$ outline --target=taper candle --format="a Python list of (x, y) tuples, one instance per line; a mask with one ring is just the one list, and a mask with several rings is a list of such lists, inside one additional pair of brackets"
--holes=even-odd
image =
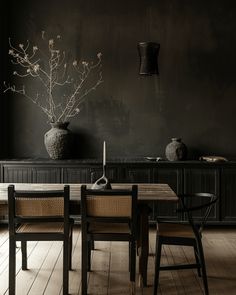
[(103, 145), (103, 166), (107, 165), (106, 164), (106, 143), (104, 140)]

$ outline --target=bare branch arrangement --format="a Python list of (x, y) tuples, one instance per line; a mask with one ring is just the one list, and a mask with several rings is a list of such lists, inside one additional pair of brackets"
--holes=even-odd
[[(45, 33), (43, 30), (42, 38), (47, 44), (47, 54), (35, 45), (31, 46), (29, 41), (24, 44), (19, 44), (18, 47), (12, 45), (11, 39), (9, 39), (9, 55), (12, 57), (11, 62), (20, 68), (12, 74), (20, 78), (36, 78), (39, 82), (40, 91), (32, 94), (26, 89), (25, 85), (18, 89), (15, 85), (8, 84), (4, 82), (5, 88), (4, 92), (11, 91), (15, 93), (21, 94), (38, 106), (47, 115), (49, 122), (66, 122), (72, 117), (76, 116), (80, 111), (80, 107), (89, 93), (94, 90), (103, 82), (101, 69), (102, 65), (101, 61), (102, 53), (97, 53), (97, 63), (84, 61), (80, 62), (74, 60), (71, 64), (67, 64), (66, 59), (66, 53), (58, 48), (54, 39), (45, 39)], [(61, 38), (58, 34), (57, 40), (58, 42)]]

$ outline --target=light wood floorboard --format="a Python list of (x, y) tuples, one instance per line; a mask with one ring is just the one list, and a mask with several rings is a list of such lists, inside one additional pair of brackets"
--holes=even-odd
[[(62, 242), (28, 242), (28, 271), (21, 271), (21, 257), (20, 244), (18, 244), (17, 253), (16, 278), (16, 285), (17, 295), (62, 295)], [(207, 269), (210, 294), (215, 295), (227, 295), (236, 294), (236, 229), (232, 228), (213, 228), (205, 230), (203, 240)], [(127, 243), (121, 242), (96, 242), (95, 247), (95, 251), (92, 251), (92, 270), (88, 275), (88, 294), (113, 295), (130, 294), (130, 290), (128, 264), (128, 247)], [(160, 282), (158, 294), (163, 295), (196, 295), (204, 294), (201, 279), (197, 275), (196, 270), (182, 270), (180, 271), (165, 271), (160, 273)], [(69, 284), (69, 290), (71, 295), (79, 295), (81, 291), (81, 236), (80, 227), (75, 227), (73, 237), (73, 271), (70, 271)], [(4, 295), (8, 294), (8, 229), (2, 225), (0, 228), (0, 295)], [(165, 264), (194, 262), (194, 254), (191, 248), (187, 247), (165, 246), (163, 252), (161, 259), (161, 263)], [(150, 228), (150, 252), (148, 264), (148, 287), (140, 289), (136, 282), (136, 295), (151, 295), (153, 290), (155, 248), (155, 230)], [(138, 258), (137, 260), (137, 270), (138, 268)]]

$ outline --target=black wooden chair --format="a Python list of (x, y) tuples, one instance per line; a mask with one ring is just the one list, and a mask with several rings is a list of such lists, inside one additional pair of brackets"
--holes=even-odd
[(112, 189), (106, 190), (95, 190), (87, 189), (84, 184), (81, 188), (81, 202), (82, 224), (82, 295), (87, 295), (87, 271), (90, 271), (91, 267), (91, 251), (94, 241), (125, 241), (129, 242), (129, 253), (130, 255), (129, 264), (131, 287), (131, 293), (134, 294), (135, 290), (136, 251), (136, 246), (137, 196), (138, 186), (133, 184), (132, 189), (120, 190)]
[(27, 270), (27, 241), (63, 241), (63, 295), (68, 295), (68, 287), (69, 269), (71, 269), (72, 234), (72, 230), (73, 220), (69, 218), (69, 186), (64, 186), (64, 190), (56, 191), (22, 191), (15, 190), (14, 185), (10, 185), (8, 188), (8, 198), (9, 230), (9, 295), (14, 295), (15, 293), (16, 252), (16, 242), (21, 241), (22, 259), (22, 270)]
[[(196, 268), (199, 276), (202, 276), (205, 294), (209, 294), (206, 270), (202, 241), (201, 242), (203, 228), (206, 223), (210, 213), (218, 198), (214, 194), (206, 193), (194, 193), (196, 194), (181, 195), (180, 198), (181, 208), (176, 211), (181, 212), (187, 216), (188, 224), (158, 221), (157, 225), (156, 246), (155, 266), (154, 289), (153, 295), (156, 295), (159, 282), (159, 272), (163, 270), (191, 269)], [(188, 264), (172, 265), (162, 266), (160, 265), (162, 245), (173, 245), (192, 246), (195, 254), (196, 263)]]

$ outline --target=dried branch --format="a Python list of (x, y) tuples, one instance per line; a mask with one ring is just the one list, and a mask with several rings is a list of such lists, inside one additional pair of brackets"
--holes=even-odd
[[(27, 40), (26, 44), (19, 44), (17, 48), (15, 45), (14, 47), (9, 37), (9, 54), (12, 59), (12, 64), (18, 66), (18, 70), (13, 72), (14, 75), (20, 78), (34, 78), (39, 81), (40, 90), (46, 91), (47, 95), (45, 96), (37, 92), (35, 95), (31, 95), (25, 90), (25, 86), (23, 84), (22, 88), (17, 89), (15, 85), (11, 85), (4, 82), (5, 89), (4, 92), (11, 91), (20, 94), (24, 96), (38, 106), (47, 116), (50, 122), (64, 122), (70, 118), (76, 116), (79, 112), (80, 105), (83, 103), (86, 97), (91, 91), (96, 90), (99, 85), (103, 82), (102, 78), (101, 61), (102, 53), (97, 53), (97, 61), (95, 64), (84, 61), (78, 63), (75, 59), (71, 65), (66, 64), (66, 53), (56, 47), (54, 39), (45, 40), (45, 32), (42, 32), (42, 39), (44, 42), (48, 42), (47, 53), (40, 49), (35, 45), (30, 47), (30, 42)], [(61, 91), (63, 99), (58, 104), (57, 97)], [(71, 69), (74, 73), (69, 74), (68, 73)], [(61, 39), (61, 37), (57, 35), (57, 39)], [(95, 74), (95, 81), (92, 81), (94, 76)], [(67, 86), (71, 84), (71, 88)]]

